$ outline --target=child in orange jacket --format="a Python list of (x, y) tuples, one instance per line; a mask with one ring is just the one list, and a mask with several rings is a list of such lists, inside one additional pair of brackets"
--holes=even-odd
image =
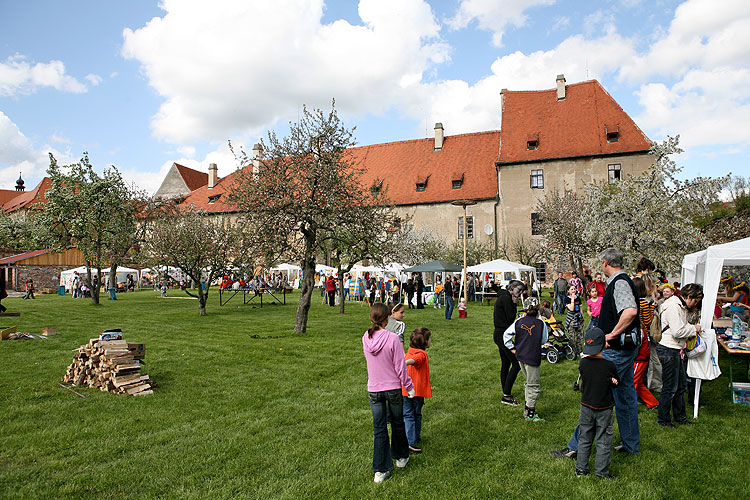
[(429, 361), (425, 349), (431, 345), (431, 333), (429, 329), (420, 327), (415, 329), (410, 337), (410, 346), (405, 356), (408, 373), (413, 382), (415, 394), (413, 398), (409, 398), (406, 392), (402, 387), (403, 402), (403, 412), (406, 431), (410, 452), (415, 453), (421, 452), (421, 435), (422, 409), (425, 397), (432, 397), (429, 373)]

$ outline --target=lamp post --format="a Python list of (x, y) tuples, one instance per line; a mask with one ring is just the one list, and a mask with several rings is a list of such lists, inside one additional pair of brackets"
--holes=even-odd
[(453, 201), (451, 205), (463, 207), (464, 214), (463, 219), (463, 270), (462, 284), (464, 293), (464, 301), (468, 304), (466, 283), (467, 275), (467, 252), (466, 248), (467, 230), (467, 221), (466, 210), (467, 206), (477, 205), (476, 200), (462, 199)]

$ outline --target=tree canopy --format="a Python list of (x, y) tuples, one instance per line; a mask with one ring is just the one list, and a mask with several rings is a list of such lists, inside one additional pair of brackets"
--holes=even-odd
[(339, 248), (354, 235), (374, 234), (368, 219), (385, 231), (388, 227), (387, 217), (381, 220), (382, 210), (387, 204), (384, 193), (363, 184), (361, 180), (363, 169), (355, 160), (349, 148), (356, 144), (352, 129), (347, 129), (337, 115), (334, 104), (330, 112), (304, 109), (299, 121), (290, 125), (289, 134), (281, 139), (272, 130), (265, 141), (261, 142), (263, 157), (254, 163), (243, 150), (237, 155), (240, 165), (232, 190), (231, 200), (237, 208), (246, 228), (246, 239), (256, 255), (264, 259), (266, 265), (282, 259), (298, 261), (303, 271), (298, 308), (295, 323), (295, 333), (305, 333), (314, 279), (316, 256), (333, 248)]

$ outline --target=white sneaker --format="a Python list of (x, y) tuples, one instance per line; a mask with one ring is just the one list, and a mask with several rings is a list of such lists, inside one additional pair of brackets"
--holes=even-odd
[(409, 460), (409, 459), (408, 455), (406, 458), (398, 459), (396, 461), (396, 466), (400, 468), (404, 468), (407, 464)]
[(380, 483), (384, 481), (390, 475), (390, 471), (385, 471), (387, 472), (376, 472), (374, 476), (374, 482), (376, 483)]

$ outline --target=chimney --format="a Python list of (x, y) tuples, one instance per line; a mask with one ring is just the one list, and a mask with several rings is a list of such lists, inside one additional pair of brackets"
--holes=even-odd
[(210, 163), (208, 171), (208, 188), (211, 189), (217, 184), (218, 178), (218, 166), (214, 163)]
[(566, 98), (565, 78), (563, 74), (559, 74), (556, 79), (557, 89), (557, 99), (558, 101), (567, 99)]
[(256, 143), (253, 148), (252, 152), (253, 152), (252, 158), (253, 168), (253, 174), (257, 176), (260, 171), (260, 167), (263, 150), (261, 143)]
[(444, 138), (444, 131), (442, 123), (438, 122), (439, 123), (435, 123), (434, 129), (435, 135), (435, 139), (434, 150), (438, 151), (442, 149)]

